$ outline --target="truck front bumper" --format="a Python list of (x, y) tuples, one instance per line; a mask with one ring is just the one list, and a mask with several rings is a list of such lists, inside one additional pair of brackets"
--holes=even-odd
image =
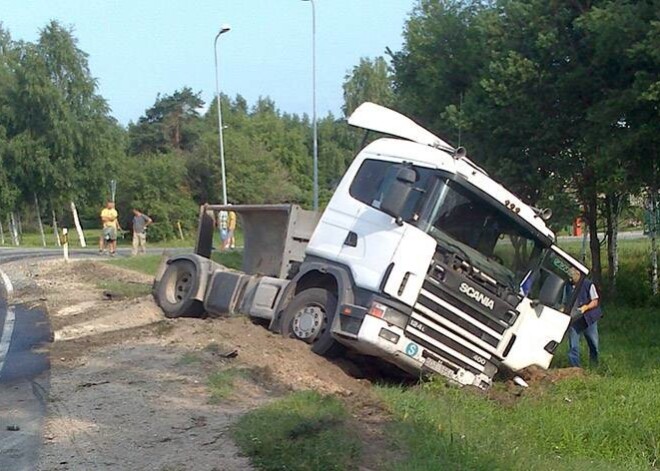
[(406, 336), (403, 328), (390, 322), (385, 319), (366, 314), (363, 318), (356, 334), (343, 331), (336, 324), (333, 334), (337, 341), (363, 354), (381, 358), (412, 374), (420, 374), (434, 373), (447, 377), (450, 381), (463, 385), (472, 385), (484, 389), (488, 388), (492, 381), (488, 376), (482, 374), (476, 375), (469, 371), (449, 365), (444, 364), (438, 356), (410, 339)]

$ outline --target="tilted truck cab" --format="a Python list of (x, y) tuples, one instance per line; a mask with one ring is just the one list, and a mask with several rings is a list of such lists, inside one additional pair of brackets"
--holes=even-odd
[[(385, 360), (415, 374), (421, 371), (440, 374), (459, 384), (487, 388), (498, 369), (519, 370), (534, 364), (546, 369), (569, 324), (576, 291), (570, 282), (572, 269), (586, 276), (587, 269), (556, 246), (555, 236), (545, 224), (540, 211), (523, 203), (467, 158), (462, 149), (455, 149), (407, 118), (385, 108), (366, 102), (349, 118), (349, 124), (394, 136), (374, 141), (359, 152), (345, 174), (321, 216), (290, 205), (232, 206), (242, 219), (246, 237), (243, 272), (230, 272), (202, 261), (200, 271), (182, 277), (206, 277), (205, 281), (194, 284), (196, 298), (188, 297), (177, 264), (191, 265), (172, 258), (156, 281), (156, 298), (165, 311), (179, 315), (184, 311), (237, 312), (267, 320), (271, 330), (308, 342), (318, 354), (338, 355), (344, 347)], [(228, 207), (206, 206), (201, 210), (197, 257), (209, 258), (213, 214)], [(207, 288), (203, 296), (199, 293), (201, 284)]]

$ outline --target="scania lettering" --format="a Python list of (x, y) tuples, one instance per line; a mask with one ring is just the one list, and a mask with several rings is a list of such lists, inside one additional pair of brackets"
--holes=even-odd
[(492, 310), (494, 306), (494, 301), (482, 293), (464, 283), (461, 282), (460, 291), (470, 297), (476, 300), (485, 306)]
[[(348, 124), (387, 135), (366, 145), (352, 161), (322, 214), (306, 211), (294, 205), (206, 205), (201, 207), (195, 253), (164, 259), (154, 281), (154, 297), (167, 316), (196, 315), (246, 315), (267, 325), (272, 331), (307, 342), (315, 353), (327, 356), (341, 355), (346, 349), (385, 360), (409, 372), (439, 374), (458, 384), (487, 388), (498, 370), (518, 371), (532, 365), (547, 368), (571, 320), (575, 294), (567, 268), (577, 269), (585, 279), (587, 269), (555, 245), (555, 234), (544, 224), (549, 212), (528, 206), (468, 158), (464, 149), (454, 147), (402, 115), (371, 103), (362, 104), (349, 118)], [(244, 233), (243, 271), (230, 271), (211, 260), (214, 227), (220, 211), (236, 211)]]

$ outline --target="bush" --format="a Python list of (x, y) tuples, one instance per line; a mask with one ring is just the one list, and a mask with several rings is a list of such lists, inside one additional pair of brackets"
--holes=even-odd
[(613, 300), (619, 304), (631, 307), (642, 307), (652, 305), (652, 303), (658, 301), (658, 296), (654, 297), (652, 291), (650, 269), (650, 264), (638, 263), (631, 263), (631, 261), (626, 261), (628, 262), (620, 267), (617, 279), (616, 294)]

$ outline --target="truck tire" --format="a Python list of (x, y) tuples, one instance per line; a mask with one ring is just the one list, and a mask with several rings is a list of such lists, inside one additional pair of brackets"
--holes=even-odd
[(313, 352), (325, 357), (335, 357), (344, 351), (344, 347), (332, 338), (330, 330), (336, 312), (337, 302), (336, 296), (331, 292), (321, 288), (311, 288), (297, 294), (283, 312), (281, 323), (281, 331), (283, 336), (298, 339), (310, 344)]
[(184, 316), (191, 317), (199, 317), (204, 313), (203, 303), (193, 298), (199, 286), (199, 275), (196, 264), (191, 261), (184, 259), (180, 259), (172, 262), (167, 268), (163, 274), (156, 291), (157, 303), (163, 311), (166, 317), (171, 318), (175, 318)]

